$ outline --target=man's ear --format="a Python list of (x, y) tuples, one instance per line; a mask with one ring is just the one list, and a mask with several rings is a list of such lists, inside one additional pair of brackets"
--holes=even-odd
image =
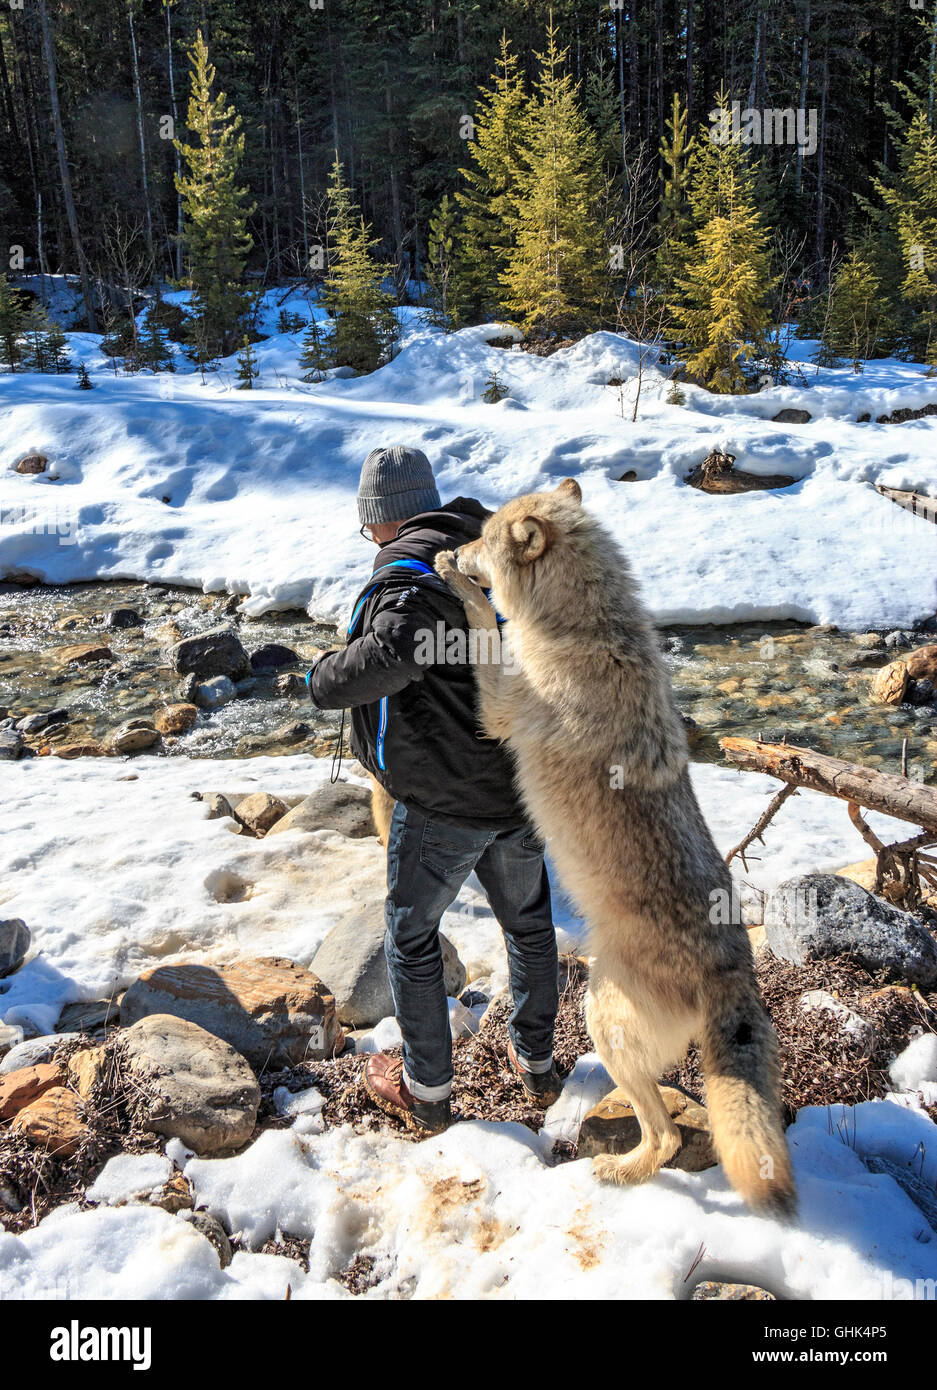
[(571, 499), (578, 503), (582, 502), (582, 491), (577, 481), (572, 478), (567, 478), (558, 485), (555, 491), (560, 495)]
[(521, 564), (529, 563), (539, 558), (547, 549), (552, 539), (551, 528), (546, 520), (528, 514), (523, 520), (513, 522), (510, 529), (516, 550), (516, 557)]

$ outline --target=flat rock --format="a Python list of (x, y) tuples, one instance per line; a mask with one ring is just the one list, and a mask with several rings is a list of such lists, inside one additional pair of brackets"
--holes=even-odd
[(255, 1076), (245, 1059), (228, 1043), (183, 1017), (155, 1014), (140, 1019), (122, 1035), (122, 1046), (129, 1071), (150, 1097), (146, 1128), (165, 1137), (176, 1137), (200, 1155), (238, 1147), (247, 1142), (253, 1132), (261, 1096)]
[[(350, 913), (331, 930), (323, 941), (312, 962), (312, 969), (323, 981), (334, 997), (337, 1014), (341, 1022), (355, 1028), (373, 1025), (395, 1013), (383, 945), (385, 928), (382, 903), (375, 902), (370, 908), (357, 909)], [(465, 987), (466, 971), (452, 943), (440, 932), (446, 994), (457, 998)]]
[(279, 798), (267, 793), (258, 792), (249, 795), (238, 802), (235, 808), (235, 819), (255, 835), (264, 835), (274, 825), (286, 816), (288, 809), (285, 803)]
[(183, 734), (193, 727), (198, 717), (198, 709), (193, 703), (179, 702), (157, 710), (153, 717), (154, 726), (161, 734), (174, 736)]
[(135, 722), (125, 725), (118, 729), (111, 739), (110, 748), (113, 753), (123, 755), (137, 753), (153, 747), (159, 742), (161, 735), (155, 727)]
[(107, 1060), (107, 1050), (102, 1047), (84, 1049), (71, 1055), (67, 1064), (69, 1081), (82, 1100), (87, 1100), (95, 1089), (103, 1080), (106, 1074)]
[(334, 998), (318, 976), (291, 961), (274, 957), (242, 960), (229, 965), (184, 964), (158, 967), (144, 973), (125, 993), (121, 1007), (121, 1022), (126, 1026), (152, 1014), (167, 1014), (193, 1022), (227, 1042), (260, 1069), (268, 1064), (298, 1065), (307, 1059), (329, 1057), (342, 1048), (343, 1036), (335, 1011)]
[(765, 907), (765, 926), (768, 944), (775, 955), (796, 965), (837, 956), (849, 956), (869, 970), (886, 969), (925, 990), (937, 985), (937, 944), (918, 919), (871, 894), (851, 880), (834, 875), (800, 875), (781, 884), (769, 895)]
[(369, 790), (348, 782), (324, 783), (275, 823), (267, 834), (275, 834), (290, 830), (309, 831), (331, 829), (352, 838), (362, 838), (377, 835), (371, 811), (371, 799)]
[(251, 672), (250, 660), (234, 628), (222, 626), (178, 641), (170, 650), (170, 659), (177, 674), (184, 676), (194, 674), (200, 681), (219, 676), (227, 676), (233, 681), (249, 676)]
[(31, 943), (31, 935), (23, 919), (13, 918), (0, 921), (0, 978), (4, 978), (19, 969), (25, 959)]
[(60, 1158), (73, 1155), (90, 1132), (85, 1121), (81, 1102), (74, 1092), (62, 1085), (49, 1090), (17, 1113), (12, 1122), (12, 1129), (25, 1135), (28, 1139)]
[(72, 1003), (64, 1007), (55, 1026), (57, 1032), (64, 1032), (72, 1036), (84, 1033), (92, 1033), (118, 1020), (122, 995), (118, 994), (107, 999)]
[(56, 652), (59, 663), (63, 665), (77, 665), (98, 662), (110, 662), (115, 659), (111, 649), (105, 644), (98, 642), (92, 642), (58, 648)]
[[(640, 1140), (640, 1126), (634, 1111), (628, 1103), (624, 1093), (617, 1087), (585, 1115), (580, 1129), (578, 1153), (579, 1158), (607, 1154), (624, 1154), (634, 1148)], [(716, 1160), (712, 1147), (706, 1109), (676, 1088), (660, 1086), (661, 1095), (680, 1132), (683, 1142), (676, 1155), (664, 1166), (696, 1173), (716, 1165)]]
[(61, 1085), (65, 1077), (65, 1068), (55, 1063), (40, 1063), (7, 1072), (0, 1076), (0, 1119), (10, 1119), (26, 1106), (42, 1096), (47, 1090)]
[(776, 1301), (776, 1295), (757, 1285), (704, 1280), (697, 1284), (691, 1296), (691, 1301)]
[(84, 757), (101, 757), (108, 756), (109, 750), (103, 744), (93, 741), (78, 741), (73, 743), (58, 746), (53, 751), (54, 756), (68, 760)]
[(44, 1035), (19, 1042), (9, 1050), (0, 1062), (0, 1076), (22, 1069), (50, 1062), (57, 1048), (66, 1042), (77, 1039), (81, 1036), (78, 1032)]

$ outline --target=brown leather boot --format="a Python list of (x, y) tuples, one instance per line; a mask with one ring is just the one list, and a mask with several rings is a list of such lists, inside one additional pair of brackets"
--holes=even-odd
[(512, 1042), (509, 1039), (507, 1053), (511, 1069), (521, 1082), (529, 1101), (538, 1108), (547, 1110), (559, 1097), (563, 1087), (554, 1063), (544, 1074), (531, 1072), (522, 1067)]
[(402, 1060), (382, 1053), (368, 1055), (363, 1068), (363, 1080), (366, 1089), (377, 1106), (383, 1111), (403, 1121), (410, 1130), (422, 1137), (440, 1134), (450, 1126), (452, 1118), (449, 1098), (439, 1101), (420, 1101), (411, 1094), (404, 1081)]

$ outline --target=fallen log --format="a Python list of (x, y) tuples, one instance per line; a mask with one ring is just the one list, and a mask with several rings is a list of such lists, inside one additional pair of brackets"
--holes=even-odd
[(876, 491), (897, 505), (915, 515), (937, 525), (937, 499), (912, 491), (893, 488), (875, 483)]
[(795, 478), (785, 475), (763, 475), (750, 473), (734, 468), (735, 456), (714, 450), (696, 468), (686, 475), (685, 482), (689, 485), (711, 494), (733, 494), (761, 490), (773, 490), (793, 486)]
[(937, 789), (896, 775), (879, 771), (792, 745), (761, 743), (747, 738), (725, 737), (719, 743), (730, 763), (742, 769), (756, 771), (773, 776), (793, 786), (807, 788), (920, 826), (924, 830), (937, 835)]

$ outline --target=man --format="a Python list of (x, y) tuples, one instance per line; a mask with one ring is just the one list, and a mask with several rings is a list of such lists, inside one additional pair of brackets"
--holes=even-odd
[(442, 507), (429, 461), (420, 450), (395, 445), (371, 451), (362, 470), (357, 499), (362, 532), (379, 547), (371, 578), (354, 606), (345, 649), (321, 654), (306, 679), (312, 700), (321, 709), (351, 708), (351, 750), (395, 802), (388, 833), (385, 951), (397, 1018), (403, 1038), (402, 1060), (372, 1053), (364, 1065), (364, 1084), (375, 1103), (421, 1135), (440, 1133), (451, 1123), (451, 1038), (439, 935), (439, 920), (474, 869), (504, 932), (513, 1002), (507, 1059), (532, 1102), (546, 1109), (561, 1088), (551, 1052), (557, 1007), (557, 948), (542, 844), (517, 799), (510, 756), (498, 743), (480, 735), (466, 618), (460, 602), (432, 570), (435, 554), (477, 539), (488, 512), (474, 499), (458, 498)]

